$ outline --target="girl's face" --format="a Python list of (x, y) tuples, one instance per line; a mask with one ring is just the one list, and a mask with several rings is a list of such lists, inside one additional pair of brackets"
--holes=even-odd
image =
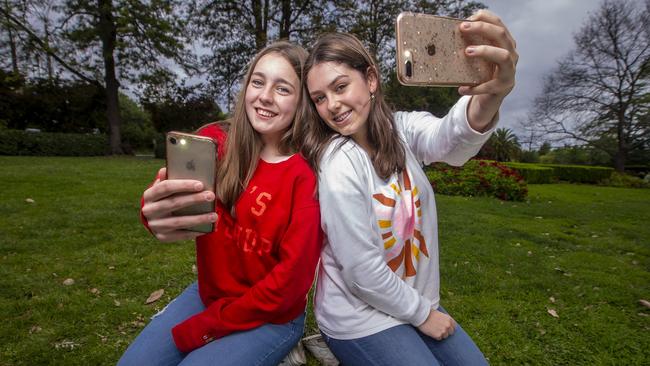
[(377, 80), (373, 73), (369, 73), (367, 78), (360, 72), (343, 63), (331, 62), (323, 62), (313, 66), (307, 75), (307, 87), (311, 99), (316, 107), (319, 115), (330, 128), (344, 136), (351, 136), (358, 144), (367, 145), (367, 121), (371, 105), (371, 99), (370, 94), (375, 92), (377, 85)]
[(265, 144), (278, 143), (282, 135), (291, 125), (296, 111), (300, 93), (300, 82), (298, 77), (291, 65), (284, 57), (277, 53), (269, 53), (259, 59), (251, 75), (250, 80), (246, 88), (245, 101), (246, 112), (253, 129), (260, 134)]

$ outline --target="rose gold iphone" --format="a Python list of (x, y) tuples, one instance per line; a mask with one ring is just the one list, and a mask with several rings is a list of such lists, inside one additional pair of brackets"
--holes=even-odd
[[(215, 191), (217, 155), (217, 144), (212, 138), (201, 136), (177, 132), (169, 132), (166, 137), (167, 179), (190, 179), (197, 180), (202, 182), (206, 190)], [(172, 214), (176, 216), (185, 216), (215, 212), (215, 203), (212, 201), (199, 203), (173, 212)], [(214, 231), (214, 224), (205, 224), (193, 227), (187, 230), (207, 233)]]
[(461, 34), (459, 29), (460, 23), (466, 20), (407, 12), (398, 15), (396, 22), (396, 35), (397, 77), (401, 84), (416, 86), (475, 86), (491, 79), (494, 69), (494, 65), (480, 58), (470, 58), (465, 55), (464, 49), (469, 45), (490, 44), (487, 40), (479, 36), (468, 36)]

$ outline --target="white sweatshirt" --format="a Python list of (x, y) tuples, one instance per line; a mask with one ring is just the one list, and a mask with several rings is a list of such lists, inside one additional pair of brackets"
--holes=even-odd
[(484, 133), (478, 133), (469, 126), (466, 115), (469, 97), (462, 97), (444, 118), (439, 119), (426, 112), (397, 112), (394, 116), (397, 131), (405, 144), (406, 158), (406, 171), (393, 175), (386, 181), (377, 176), (371, 161), (365, 151), (351, 139), (339, 147), (341, 139), (334, 140), (327, 149), (320, 163), (319, 182), (319, 196), (321, 211), (321, 222), (326, 238), (321, 254), (315, 298), (315, 315), (321, 330), (329, 336), (338, 339), (352, 339), (367, 336), (397, 325), (409, 323), (417, 327), (425, 321), (431, 309), (437, 309), (439, 305), (439, 274), (437, 217), (433, 190), (420, 164), (440, 161), (460, 166), (477, 153), (494, 128)]

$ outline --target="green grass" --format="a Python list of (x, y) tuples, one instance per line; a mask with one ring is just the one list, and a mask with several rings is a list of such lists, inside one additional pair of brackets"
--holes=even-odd
[[(530, 185), (530, 202), (519, 203), (503, 202), (492, 199), (437, 196), (440, 225), (442, 305), (462, 324), (493, 364), (576, 365), (647, 364), (650, 357), (650, 311), (639, 304), (638, 299), (650, 300), (650, 190), (564, 185)], [(4, 323), (0, 329), (0, 365), (66, 364), (73, 365), (113, 364), (151, 316), (179, 293), (193, 280), (194, 247), (191, 242), (164, 244), (156, 242), (138, 223), (139, 196), (163, 162), (159, 160), (130, 158), (68, 158), (0, 157), (0, 312)], [(143, 304), (150, 293), (164, 287), (165, 295), (153, 305)], [(308, 334), (316, 332), (312, 316), (306, 330)], [(76, 280), (71, 286), (62, 285), (66, 277)], [(559, 319), (548, 314), (547, 309), (556, 309)]]

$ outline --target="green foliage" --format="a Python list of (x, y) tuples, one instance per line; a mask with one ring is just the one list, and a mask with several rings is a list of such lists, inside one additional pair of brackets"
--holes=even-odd
[(614, 168), (593, 166), (569, 165), (545, 164), (539, 164), (539, 166), (552, 168), (554, 176), (557, 180), (575, 183), (584, 183), (595, 184), (605, 179), (609, 178), (614, 170)]
[(515, 170), (520, 175), (521, 175), (528, 184), (546, 184), (554, 182), (557, 178), (555, 177), (553, 169), (549, 167), (543, 167), (538, 165), (532, 164), (521, 163), (507, 162), (509, 163), (504, 163), (504, 165)]
[(151, 149), (153, 146), (153, 140), (156, 133), (148, 113), (125, 95), (120, 95), (120, 108), (122, 120), (122, 137), (123, 145), (126, 145), (133, 149)]
[(409, 87), (401, 85), (397, 79), (395, 71), (390, 71), (387, 82), (383, 86), (387, 102), (395, 111), (407, 111), (420, 110), (430, 112), (435, 115), (440, 116), (444, 116), (460, 97), (454, 88)]
[(82, 82), (74, 81), (38, 79), (24, 80), (12, 73), (6, 73), (0, 69), (0, 116), (5, 121), (7, 128), (14, 129), (36, 128), (49, 132), (92, 132), (95, 128), (105, 132), (106, 124), (104, 97), (103, 93), (95, 86)]
[(162, 133), (157, 133), (155, 137), (154, 148), (154, 154), (155, 158), (161, 159), (165, 159), (166, 157), (166, 134)]
[(540, 163), (551, 164), (574, 164), (597, 165), (603, 165), (607, 166), (612, 165), (612, 160), (610, 156), (603, 151), (590, 146), (566, 146), (564, 147), (556, 148), (540, 156)]
[(443, 163), (435, 163), (426, 168), (426, 173), (436, 193), (450, 195), (473, 196), (488, 196), (510, 201), (521, 201), (525, 199), (528, 193), (526, 182), (517, 172), (499, 163), (480, 160), (471, 160), (461, 167), (453, 167)]
[(560, 181), (575, 183), (580, 183), (595, 184), (603, 180), (608, 179), (614, 170), (608, 167), (589, 166), (579, 165), (543, 164), (516, 163), (510, 162), (505, 165), (515, 170), (525, 178), (528, 183), (532, 184), (541, 183), (548, 183)]
[(541, 153), (537, 151), (531, 150), (521, 150), (519, 156), (519, 162), (526, 163), (537, 163), (539, 162)]
[(539, 151), (539, 155), (542, 156), (548, 154), (551, 150), (552, 147), (550, 143), (549, 142), (545, 142), (540, 146)]
[(511, 129), (507, 128), (497, 128), (495, 132), (491, 135), (489, 139), (481, 149), (477, 155), (479, 157), (483, 159), (494, 160), (503, 162), (515, 160), (520, 155), (520, 145), (517, 137)]
[[(599, 182), (600, 185), (616, 187), (633, 188), (650, 188), (650, 179), (644, 179), (626, 174), (622, 174), (617, 172), (613, 172), (611, 176)], [(650, 175), (646, 176), (650, 178)]]
[(90, 156), (105, 155), (108, 151), (108, 143), (107, 136), (102, 134), (95, 135), (91, 134), (55, 133), (50, 133), (44, 132), (38, 133), (6, 129), (8, 130), (0, 130), (0, 155), (25, 155), (48, 156)]
[(226, 118), (212, 97), (199, 91), (197, 87), (179, 87), (170, 91), (166, 91), (162, 94), (149, 98), (143, 100), (144, 109), (150, 114), (153, 125), (157, 131), (165, 133), (172, 130), (190, 132), (195, 130), (205, 124)]

